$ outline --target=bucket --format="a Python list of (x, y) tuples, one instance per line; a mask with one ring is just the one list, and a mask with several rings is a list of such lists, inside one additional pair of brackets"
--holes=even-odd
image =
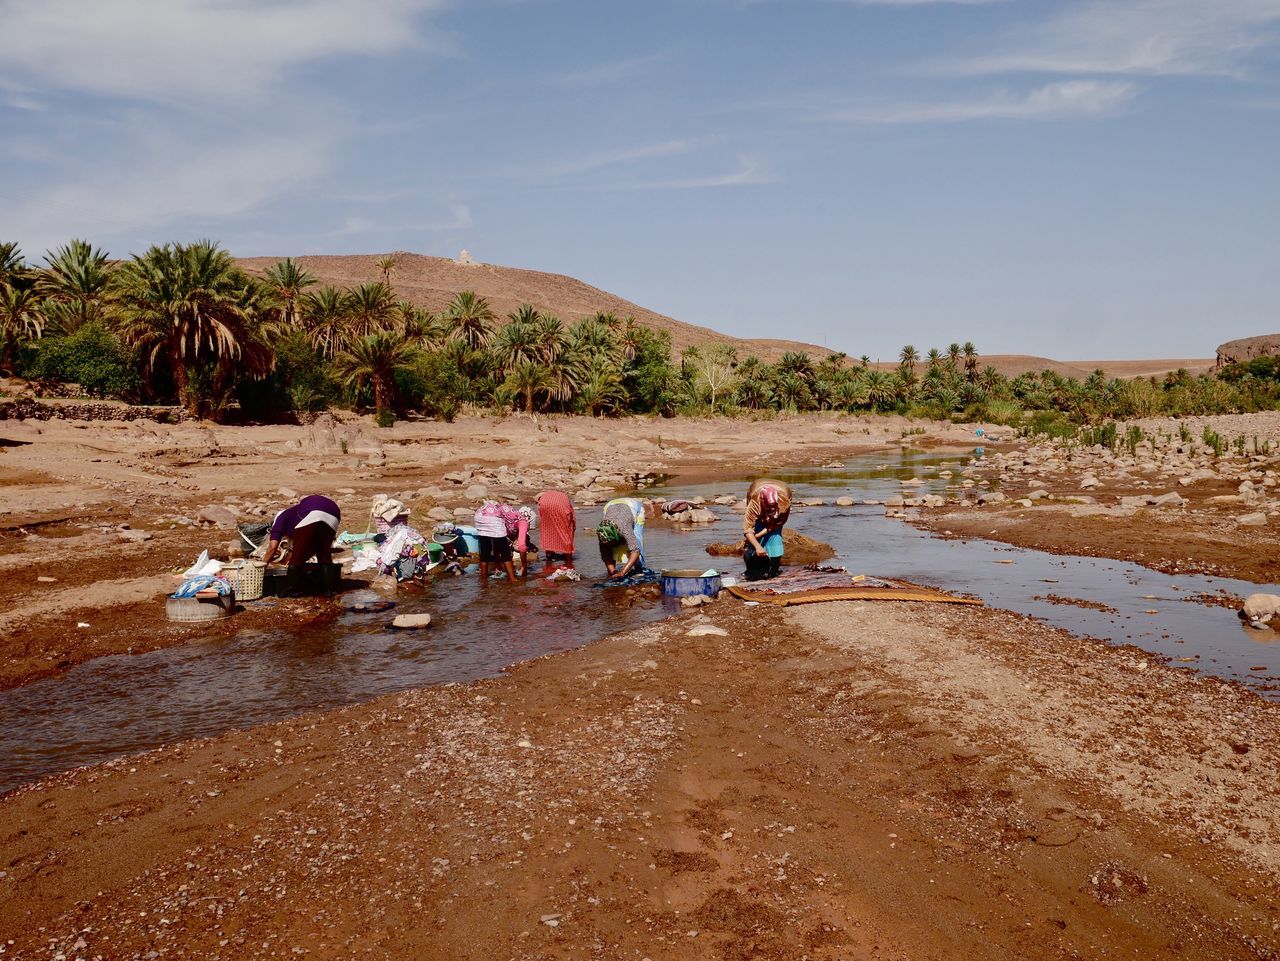
[(264, 592), (264, 573), (266, 565), (262, 562), (251, 560), (224, 568), (222, 572), (232, 586), (234, 593), (239, 600), (248, 601), (260, 599)]
[(662, 571), (662, 592), (664, 596), (683, 597), (703, 595), (715, 598), (722, 588), (721, 575), (704, 576), (701, 570), (692, 569), (689, 570)]
[(228, 616), (234, 611), (236, 599), (234, 592), (231, 594), (205, 598), (199, 597), (182, 598), (171, 596), (166, 599), (166, 615), (170, 621), (191, 623), (212, 621)]

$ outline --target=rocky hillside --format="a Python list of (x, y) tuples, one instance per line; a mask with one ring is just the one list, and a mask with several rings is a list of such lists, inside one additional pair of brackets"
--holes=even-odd
[(1220, 369), (1232, 363), (1245, 362), (1259, 357), (1280, 354), (1280, 334), (1249, 337), (1227, 342), (1217, 347), (1216, 368)]
[[(788, 351), (805, 350), (817, 359), (828, 352), (823, 346), (780, 340), (757, 340), (738, 338), (662, 315), (569, 276), (406, 253), (397, 253), (398, 265), (390, 275), (397, 296), (434, 311), (442, 309), (459, 291), (472, 290), (486, 298), (501, 318), (526, 302), (569, 323), (603, 310), (621, 317), (631, 316), (648, 327), (670, 331), (676, 351), (693, 344), (728, 343), (738, 347), (740, 356), (754, 354), (772, 362)], [(323, 283), (346, 287), (383, 278), (377, 264), (382, 255), (325, 256), (302, 256), (296, 260)], [(240, 258), (239, 263), (246, 269), (259, 274), (277, 260), (273, 257)]]

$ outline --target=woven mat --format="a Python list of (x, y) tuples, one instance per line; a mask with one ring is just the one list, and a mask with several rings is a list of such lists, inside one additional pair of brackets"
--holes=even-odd
[(973, 605), (982, 605), (982, 600), (957, 596), (933, 589), (903, 583), (891, 587), (873, 586), (828, 587), (812, 590), (777, 594), (736, 585), (725, 590), (742, 600), (785, 606), (800, 604), (850, 600), (859, 601), (911, 601)]

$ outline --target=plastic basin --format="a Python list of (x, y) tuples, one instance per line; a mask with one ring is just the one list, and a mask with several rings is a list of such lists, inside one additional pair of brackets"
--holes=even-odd
[(717, 596), (722, 587), (721, 575), (706, 576), (699, 570), (672, 570), (662, 572), (662, 592), (665, 596), (682, 597), (703, 595), (713, 597)]

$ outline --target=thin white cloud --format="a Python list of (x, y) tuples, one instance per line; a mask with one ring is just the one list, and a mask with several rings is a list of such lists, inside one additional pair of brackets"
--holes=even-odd
[(611, 167), (655, 159), (667, 158), (687, 153), (693, 148), (694, 144), (686, 140), (675, 139), (587, 154), (580, 157), (538, 168), (521, 168), (516, 172), (521, 176), (540, 178), (556, 178), (583, 174)]
[(617, 83), (645, 75), (650, 69), (670, 56), (671, 50), (660, 50), (638, 56), (607, 61), (566, 71), (550, 78), (549, 82), (552, 86), (569, 89), (590, 88)]
[(198, 0), (43, 0), (38, 3), (11, 2), (4, 5), (0, 44), (0, 76), (15, 84), (170, 102), (189, 100), (223, 102), (242, 96), (258, 96), (292, 67), (338, 56), (386, 54), (428, 43), (421, 16), (442, 6), (443, 0)]
[(646, 181), (605, 187), (604, 189), (643, 190), (684, 190), (730, 188), (760, 185), (773, 182), (773, 178), (762, 173), (757, 162), (749, 157), (740, 157), (738, 166), (735, 170), (725, 173), (706, 176)]
[(994, 119), (1031, 120), (1051, 120), (1078, 117), (1094, 117), (1110, 114), (1133, 97), (1138, 90), (1132, 83), (1116, 81), (1073, 80), (1046, 84), (1026, 92), (1000, 91), (982, 98), (929, 103), (903, 103), (854, 106), (824, 113), (819, 119), (870, 124), (950, 123)]
[(1277, 42), (1280, 23), (1280, 0), (1091, 0), (1073, 5), (1027, 29), (1011, 35), (1000, 48), (990, 54), (943, 63), (944, 72), (971, 75), (1010, 72), (1029, 72), (1075, 74), (1193, 75), (1234, 75), (1241, 71), (1249, 54)]
[(317, 131), (308, 136), (270, 137), (218, 147), (210, 144), (191, 152), (185, 144), (150, 142), (143, 153), (148, 159), (125, 171), (114, 165), (101, 167), (86, 165), (71, 180), (29, 192), (6, 210), (6, 230), (32, 249), (51, 248), (73, 236), (99, 236), (143, 231), (192, 221), (221, 222), (255, 208), (320, 175), (325, 170), (328, 144), (325, 135)]
[(405, 223), (385, 223), (376, 219), (363, 216), (348, 217), (340, 227), (325, 232), (319, 236), (330, 238), (360, 235), (385, 232), (419, 232), (428, 233), (470, 229), (474, 224), (472, 213), (467, 205), (454, 203), (449, 205), (448, 218), (443, 220)]

